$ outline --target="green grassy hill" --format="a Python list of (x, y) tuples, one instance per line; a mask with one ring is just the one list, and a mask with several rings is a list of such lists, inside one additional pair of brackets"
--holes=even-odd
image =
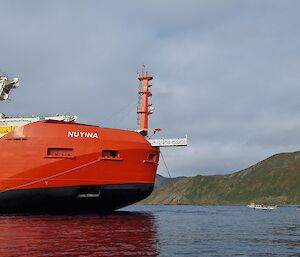
[(227, 175), (199, 176), (183, 178), (159, 188), (156, 188), (152, 194), (141, 203), (154, 204), (172, 204), (172, 200), (175, 196), (180, 204), (245, 204), (251, 202), (270, 204), (300, 204), (300, 152), (293, 153), (283, 153), (274, 155), (244, 170)]

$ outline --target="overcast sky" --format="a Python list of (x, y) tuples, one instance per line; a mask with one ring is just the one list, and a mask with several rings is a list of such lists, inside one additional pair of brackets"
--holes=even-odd
[[(19, 0), (0, 0), (0, 70), (12, 77), (19, 77), (22, 85), (11, 94), (11, 101), (0, 103), (0, 111), (8, 114), (39, 114), (70, 113), (78, 116), (79, 122), (103, 126), (136, 129), (137, 78), (135, 73), (143, 63), (154, 74), (152, 102), (156, 109), (150, 121), (150, 127), (160, 127), (163, 131), (160, 136), (172, 137), (189, 135), (189, 147), (162, 150), (172, 175), (221, 174), (233, 172), (247, 167), (275, 153), (300, 150), (300, 1), (229, 0), (207, 1), (192, 0), (108, 1)], [(162, 161), (158, 173), (168, 175)]]

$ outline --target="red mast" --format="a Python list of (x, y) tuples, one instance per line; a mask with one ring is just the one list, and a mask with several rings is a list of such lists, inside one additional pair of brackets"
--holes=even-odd
[(145, 65), (143, 65), (141, 70), (138, 74), (138, 80), (140, 81), (139, 94), (139, 101), (137, 110), (139, 127), (140, 132), (144, 135), (147, 135), (148, 131), (148, 115), (152, 114), (154, 110), (154, 107), (152, 107), (152, 104), (149, 104), (149, 100), (148, 98), (152, 96), (152, 94), (150, 90), (151, 84), (149, 84), (149, 81), (153, 79), (153, 76), (149, 73), (145, 71)]

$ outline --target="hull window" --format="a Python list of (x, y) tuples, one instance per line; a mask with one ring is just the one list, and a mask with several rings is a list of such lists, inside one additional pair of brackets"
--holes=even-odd
[(151, 152), (148, 156), (147, 160), (154, 162), (157, 162), (157, 155), (152, 153)]
[(72, 148), (48, 148), (47, 151), (47, 156), (45, 157), (68, 158), (73, 158), (74, 156), (74, 149)]
[(28, 140), (28, 138), (7, 138), (4, 140), (12, 140), (17, 141), (17, 140), (21, 141)]
[(151, 153), (150, 153), (147, 158), (147, 159), (142, 162), (144, 163), (148, 163), (158, 165), (158, 158), (157, 154)]
[(119, 155), (119, 151), (115, 150), (102, 150), (102, 157), (106, 158), (110, 158), (115, 159), (113, 158), (117, 158), (121, 157)]
[(102, 157), (101, 155), (100, 160), (117, 161), (123, 161), (123, 160), (120, 156), (119, 151), (115, 150), (102, 150)]

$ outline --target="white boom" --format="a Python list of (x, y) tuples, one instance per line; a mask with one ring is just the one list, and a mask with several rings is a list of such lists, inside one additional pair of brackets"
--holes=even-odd
[(165, 147), (182, 146), (187, 146), (187, 136), (184, 138), (170, 138), (152, 139), (148, 139), (152, 146), (159, 147)]

